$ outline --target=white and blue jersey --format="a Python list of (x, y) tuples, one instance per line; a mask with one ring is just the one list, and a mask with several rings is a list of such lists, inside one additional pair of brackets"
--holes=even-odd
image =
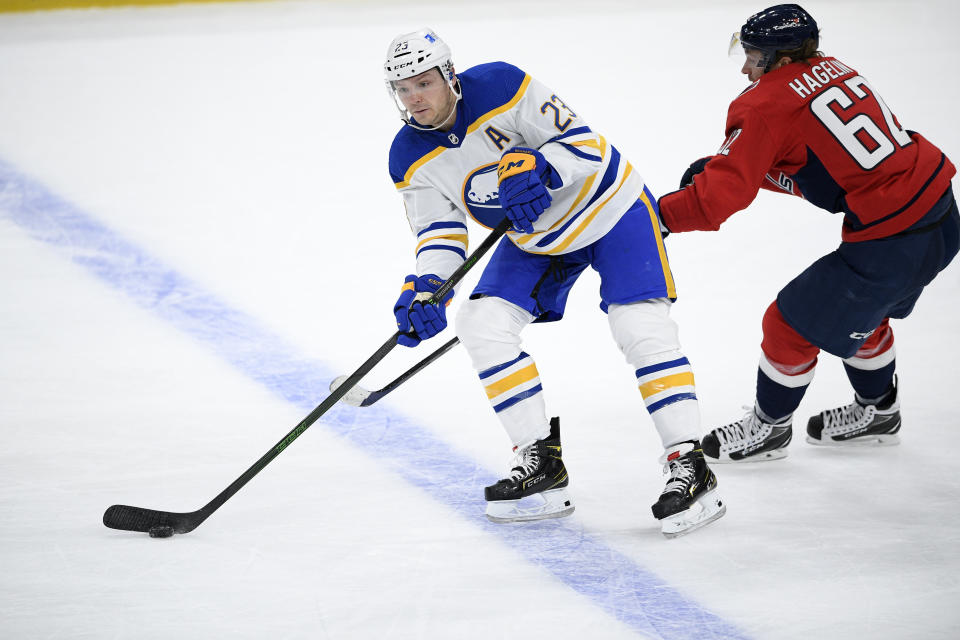
[(469, 298), (461, 303), (457, 318), (457, 334), (470, 355), (489, 402), (517, 447), (543, 437), (547, 424), (542, 386), (535, 360), (520, 348), (519, 332), (529, 323), (561, 320), (572, 285), (589, 266), (599, 274), (601, 307), (608, 315), (612, 333), (635, 372), (649, 411), (665, 444), (698, 438), (699, 416), (692, 371), (679, 350), (676, 328), (669, 318), (669, 306), (676, 293), (661, 234), (656, 201), (633, 166), (574, 110), (549, 89), (513, 65), (497, 62), (474, 67), (458, 75), (461, 91), (454, 126), (448, 131), (426, 131), (405, 125), (395, 138), (390, 153), (390, 174), (403, 199), (412, 230), (416, 235), (416, 267), (418, 275), (434, 274), (445, 279), (465, 261), (467, 249), (467, 216), (491, 229), (505, 218), (498, 195), (497, 169), (503, 153), (516, 146), (538, 149), (559, 175), (561, 185), (550, 188), (551, 204), (533, 223), (533, 233), (511, 231), (499, 242)]
[[(516, 67), (500, 61), (476, 66), (458, 74), (462, 95), (451, 131), (423, 131), (405, 125), (396, 136), (390, 151), (389, 167), (392, 179), (403, 198), (409, 223), (417, 238), (416, 251), (417, 273), (448, 277), (464, 260), (468, 249), (466, 216), (491, 229), (505, 217), (499, 203), (496, 168), (503, 153), (514, 146), (537, 148), (561, 176), (562, 186), (551, 190), (552, 204), (538, 219), (531, 234), (508, 231), (508, 239), (523, 252), (548, 256), (567, 254), (589, 246), (607, 234), (628, 210), (639, 202), (655, 218), (655, 201), (645, 189), (643, 180), (624, 157), (552, 91)], [(659, 261), (668, 280), (669, 269), (662, 243), (658, 243)]]

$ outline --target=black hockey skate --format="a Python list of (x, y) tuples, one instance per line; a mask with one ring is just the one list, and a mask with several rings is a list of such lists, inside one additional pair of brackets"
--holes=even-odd
[(792, 420), (776, 424), (766, 422), (757, 415), (755, 409), (751, 408), (741, 419), (733, 423), (716, 428), (703, 438), (702, 447), (705, 456), (711, 462), (723, 463), (738, 462), (753, 462), (779, 459), (787, 456), (787, 446), (792, 438)]
[(855, 397), (855, 401), (849, 405), (825, 411), (809, 419), (807, 427), (807, 441), (812, 444), (836, 446), (875, 445), (894, 445), (899, 443), (899, 432), (901, 424), (900, 408), (897, 383), (895, 377), (892, 390), (876, 405), (862, 403), (859, 397)]
[(698, 441), (687, 441), (668, 447), (660, 461), (669, 475), (666, 485), (657, 502), (651, 507), (654, 517), (660, 520), (663, 535), (669, 538), (680, 536), (704, 526), (720, 518), (725, 514), (726, 508), (716, 491), (717, 483), (716, 476), (708, 467)]
[(550, 435), (545, 439), (539, 440), (517, 451), (516, 464), (508, 477), (484, 489), (487, 502), (486, 516), (492, 521), (500, 523), (528, 521), (568, 516), (574, 511), (574, 506), (566, 490), (569, 480), (562, 458), (562, 451), (559, 430), (559, 418), (553, 417), (550, 422)]

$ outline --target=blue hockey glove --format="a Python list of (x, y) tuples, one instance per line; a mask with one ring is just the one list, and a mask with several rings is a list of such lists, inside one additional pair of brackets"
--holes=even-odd
[(693, 183), (694, 176), (700, 173), (704, 170), (705, 166), (713, 157), (709, 156), (707, 157), (701, 158), (691, 163), (684, 173), (681, 179), (679, 188), (682, 189)]
[(445, 313), (446, 307), (453, 295), (453, 291), (449, 293), (441, 304), (428, 304), (427, 300), (445, 282), (436, 275), (430, 274), (422, 276), (407, 275), (401, 293), (394, 307), (394, 312), (398, 329), (402, 332), (397, 341), (401, 345), (414, 348), (423, 340), (434, 336), (446, 328), (447, 324)]
[(552, 198), (547, 187), (558, 188), (563, 185), (560, 176), (539, 151), (521, 147), (514, 147), (503, 154), (498, 167), (499, 199), (501, 206), (516, 232), (533, 233), (533, 224), (550, 205)]

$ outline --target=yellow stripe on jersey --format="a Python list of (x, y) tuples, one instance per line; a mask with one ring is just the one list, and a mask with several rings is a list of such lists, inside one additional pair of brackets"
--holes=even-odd
[(590, 147), (595, 149), (603, 154), (603, 149), (599, 143), (595, 140), (586, 140), (575, 142), (569, 143), (573, 146), (578, 146), (576, 147), (585, 146)]
[(574, 213), (579, 205), (591, 190), (594, 183), (599, 173), (595, 173), (587, 179), (567, 213), (554, 226), (553, 224), (548, 232), (562, 225), (569, 216)]
[(535, 363), (534, 363), (485, 387), (487, 398), (492, 399), (515, 387), (516, 387), (539, 376)]
[(587, 146), (596, 149), (600, 152), (601, 157), (605, 157), (607, 149), (607, 142), (602, 135), (598, 135), (598, 140), (591, 139), (569, 143), (574, 146)]
[(395, 184), (396, 189), (401, 189), (409, 186), (410, 181), (414, 173), (423, 165), (436, 157), (446, 150), (446, 147), (438, 146), (433, 150), (424, 155), (410, 166), (404, 176), (404, 181)]
[(654, 208), (647, 195), (646, 190), (640, 193), (640, 199), (644, 204), (648, 211), (656, 240), (660, 262), (664, 274), (668, 297), (673, 298), (677, 297), (675, 284), (666, 254), (658, 217)]
[[(470, 135), (486, 122), (494, 117), (511, 109), (516, 105), (526, 92), (531, 80), (531, 76), (525, 75), (520, 87), (510, 101), (501, 106), (486, 113), (479, 117), (467, 127), (466, 135)], [(401, 189), (409, 186), (413, 174), (423, 165), (436, 157), (448, 148), (440, 146), (425, 155), (412, 164), (405, 173), (403, 181), (394, 184), (397, 189)]]
[(440, 235), (426, 238), (416, 245), (415, 252), (418, 252), (424, 244), (439, 240), (443, 240), (461, 243), (466, 247), (468, 240), (468, 234), (457, 234), (455, 235)]
[[(579, 205), (590, 192), (595, 181), (600, 172), (598, 171), (587, 178), (577, 196), (566, 214), (546, 230), (537, 233), (517, 236), (514, 240), (515, 244), (519, 245), (523, 245), (536, 236), (541, 235), (545, 235), (562, 226), (577, 209)], [(593, 140), (571, 143), (577, 146), (590, 146), (597, 149), (601, 152), (601, 160), (605, 157), (607, 145), (603, 136), (599, 136), (600, 144)]]
[(694, 376), (692, 372), (685, 372), (662, 377), (639, 385), (639, 389), (643, 397), (647, 398), (653, 395), (664, 391), (670, 388), (682, 386), (695, 386)]
[(544, 231), (519, 236), (513, 241), (520, 246), (539, 235), (544, 235), (549, 233), (562, 226), (574, 212), (580, 203), (590, 191), (595, 180), (598, 174), (596, 173), (588, 177), (567, 213), (549, 228)]
[(590, 191), (599, 173), (594, 173), (587, 179), (567, 213), (559, 222), (551, 226), (551, 230), (552, 230), (562, 223), (569, 215), (575, 211), (580, 203)]
[(572, 233), (569, 233), (564, 241), (555, 247), (545, 252), (554, 254), (560, 253), (568, 246), (588, 227), (590, 223), (610, 200), (616, 195), (625, 183), (632, 172), (632, 166), (628, 161), (623, 177), (617, 187), (610, 196), (597, 206), (590, 214), (586, 216)]

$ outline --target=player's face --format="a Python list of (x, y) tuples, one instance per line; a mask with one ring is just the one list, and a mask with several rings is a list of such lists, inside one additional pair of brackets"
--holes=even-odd
[(429, 127), (435, 127), (446, 130), (452, 127), (454, 118), (451, 117), (456, 105), (456, 96), (444, 80), (439, 70), (435, 68), (413, 77), (393, 82), (394, 90), (404, 106), (410, 114), (419, 124)]
[(759, 66), (763, 57), (763, 52), (755, 49), (745, 49), (745, 61), (741, 71), (743, 74), (747, 75), (751, 82), (757, 82), (764, 73), (763, 67)]

